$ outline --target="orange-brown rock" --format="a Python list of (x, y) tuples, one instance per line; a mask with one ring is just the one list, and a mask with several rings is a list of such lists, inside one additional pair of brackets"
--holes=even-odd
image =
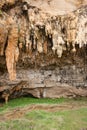
[(19, 53), (18, 44), (18, 29), (17, 25), (13, 25), (9, 33), (8, 40), (8, 44), (5, 52), (6, 58), (7, 69), (8, 69), (10, 80), (15, 80), (16, 78), (16, 63), (18, 60)]
[(7, 39), (8, 31), (5, 26), (4, 24), (0, 24), (0, 55), (3, 56), (4, 54), (6, 41)]
[[(86, 53), (87, 47), (87, 9), (86, 0), (82, 1), (68, 0), (50, 0), (50, 2), (46, 1), (36, 0), (1, 0), (0, 5), (0, 82), (5, 83), (11, 87), (9, 91), (0, 92), (2, 96), (7, 103), (9, 97), (10, 98), (25, 95), (31, 95), (40, 98), (51, 97), (55, 98), (62, 97), (87, 96), (87, 73), (86, 75), (87, 67), (87, 51)], [(29, 84), (21, 83), (22, 80), (25, 80), (29, 82)], [(83, 5), (81, 8), (78, 3), (78, 2)], [(6, 65), (9, 75), (9, 77), (6, 71)], [(80, 8), (77, 8), (78, 5)]]

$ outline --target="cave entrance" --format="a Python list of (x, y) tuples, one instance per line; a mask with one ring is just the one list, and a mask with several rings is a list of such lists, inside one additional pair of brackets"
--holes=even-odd
[(33, 95), (29, 93), (22, 96), (23, 97), (33, 98), (37, 98), (33, 96)]

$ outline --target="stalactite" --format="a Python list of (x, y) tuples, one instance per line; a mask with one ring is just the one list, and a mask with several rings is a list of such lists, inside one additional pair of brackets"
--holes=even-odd
[(45, 28), (46, 36), (49, 35), (53, 34), (52, 33), (52, 30), (51, 23), (47, 22)]
[(18, 61), (19, 51), (17, 44), (18, 46), (18, 27), (15, 25), (13, 25), (9, 33), (8, 40), (8, 44), (5, 52), (6, 56), (6, 61), (7, 67), (9, 74), (10, 81), (11, 80), (15, 80), (16, 78), (16, 62)]
[(46, 55), (48, 52), (48, 48), (47, 43), (48, 45), (47, 40), (45, 40), (43, 46), (43, 51)]
[(43, 52), (42, 41), (43, 40), (38, 40), (37, 49), (38, 52), (41, 53)]
[(87, 29), (86, 27), (85, 29), (85, 23), (87, 22), (87, 18), (83, 17), (82, 16), (78, 24), (78, 28), (76, 37), (75, 41), (78, 45), (79, 44), (80, 49), (85, 43), (86, 45), (86, 39), (85, 35), (87, 31), (86, 29)]
[(7, 38), (8, 32), (8, 31), (3, 24), (0, 24), (0, 55), (3, 56), (4, 55), (4, 51)]
[[(22, 10), (18, 13), (15, 11), (13, 11), (14, 15), (10, 17), (9, 15), (10, 10), (8, 13), (8, 16), (5, 17), (8, 17), (4, 19), (4, 22), (2, 22), (1, 21), (3, 21), (3, 18), (0, 19), (0, 50), (0, 55), (4, 55), (4, 51), (6, 54), (6, 59), (7, 67), (10, 77), (11, 81), (12, 80), (16, 78), (16, 63), (18, 59), (19, 53), (21, 53), (21, 59), (22, 57), (22, 53), (32, 58), (33, 54), (36, 54), (36, 52), (44, 54), (47, 54), (49, 49), (49, 41), (52, 45), (50, 47), (55, 55), (57, 54), (59, 58), (61, 58), (63, 53), (63, 51), (67, 51), (68, 50), (74, 52), (76, 52), (76, 44), (79, 44), (79, 48), (83, 47), (84, 44), (87, 44), (87, 14), (83, 15), (81, 13), (82, 8), (78, 10), (68, 14), (60, 16), (58, 15), (54, 15), (47, 13), (44, 12), (40, 9), (34, 6), (32, 6), (25, 0), (20, 1), (23, 2), (20, 7), (17, 5), (19, 10)], [(6, 0), (6, 3), (9, 3), (9, 5), (13, 5), (17, 4), (14, 2), (17, 0)], [(1, 6), (1, 2), (0, 4), (0, 8), (3, 4), (4, 6), (5, 1), (3, 1)], [(6, 41), (7, 43), (7, 45), (5, 47)], [(7, 35), (8, 37), (8, 41), (5, 40), (7, 40)], [(84, 9), (83, 12), (86, 12)], [(3, 25), (7, 25), (6, 27)], [(72, 49), (70, 48), (72, 45)], [(51, 41), (49, 40), (50, 38), (51, 40)]]

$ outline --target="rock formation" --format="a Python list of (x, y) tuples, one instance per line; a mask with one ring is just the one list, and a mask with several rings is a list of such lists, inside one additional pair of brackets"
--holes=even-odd
[[(37, 2), (37, 0), (30, 1), (28, 0), (4, 0), (0, 2), (0, 57), (3, 57), (6, 62), (7, 69), (9, 74), (9, 81), (8, 76), (6, 71), (6, 75), (2, 74), (0, 82), (10, 85), (10, 89), (14, 88), (22, 79), (27, 80), (29, 84), (28, 83), (25, 91), (22, 87), (19, 94), (18, 92), (15, 97), (18, 95), (29, 93), (36, 97), (62, 97), (60, 96), (66, 97), (70, 95), (72, 97), (77, 95), (82, 96), (87, 96), (87, 85), (86, 81), (87, 79), (86, 72), (87, 64), (86, 60), (87, 52), (86, 53), (87, 45), (87, 5), (82, 4), (87, 1), (81, 1), (79, 8), (75, 8), (73, 11), (67, 12), (65, 11), (63, 14), (54, 12), (53, 14), (49, 7), (47, 11), (43, 9), (49, 6), (54, 2), (57, 0), (48, 1), (44, 1), (40, 8), (40, 0)], [(46, 71), (47, 67), (49, 70), (47, 77), (43, 74), (39, 74), (39, 79), (35, 79), (38, 76), (32, 78), (34, 71), (31, 76), (28, 73), (30, 70), (32, 73), (32, 69), (40, 73)], [(15, 95), (16, 91), (9, 90), (9, 95)], [(81, 88), (82, 89), (76, 89), (80, 86), (80, 82), (84, 84), (81, 87), (85, 88), (85, 90)], [(72, 81), (75, 76), (79, 76), (75, 82)], [(27, 73), (20, 76), (23, 70), (27, 71)], [(5, 95), (7, 94), (3, 94), (5, 90), (1, 89), (1, 95)], [(52, 78), (52, 73), (55, 73), (53, 79), (50, 81), (51, 76)], [(67, 74), (60, 74), (64, 70)], [(75, 4), (79, 6), (78, 0), (77, 3), (73, 3), (75, 7)], [(68, 73), (66, 70), (70, 72), (70, 80), (69, 78)], [(84, 75), (79, 75), (81, 70)], [(56, 69), (59, 69), (58, 73), (55, 72)], [(70, 70), (67, 70), (66, 67), (70, 68)], [(53, 91), (53, 95), (51, 95), (51, 91)], [(72, 3), (72, 0), (70, 0), (69, 3)], [(73, 71), (71, 73), (71, 67)], [(6, 103), (8, 99), (6, 97)], [(3, 65), (2, 61), (0, 64)], [(45, 80), (48, 78), (48, 81)], [(80, 79), (78, 82), (78, 78)], [(38, 83), (40, 79), (41, 81)], [(4, 97), (6, 96), (2, 96), (0, 97)], [(25, 76), (25, 78), (22, 77)], [(16, 71), (17, 68), (17, 73)], [(4, 76), (4, 81), (3, 79)]]

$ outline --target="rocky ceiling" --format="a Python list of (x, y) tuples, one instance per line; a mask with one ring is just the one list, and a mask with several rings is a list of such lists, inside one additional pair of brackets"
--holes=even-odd
[[(64, 51), (68, 49), (66, 48), (70, 49), (70, 44), (72, 44), (72, 52), (76, 52), (75, 44), (78, 44), (80, 49), (85, 43), (86, 45), (87, 33), (87, 6), (83, 6), (85, 5), (87, 1), (85, 0), (81, 1), (63, 0), (50, 0), (46, 1), (36, 0), (30, 1), (32, 0), (5, 0), (7, 1), (2, 0), (0, 4), (1, 11), (0, 12), (0, 37), (1, 41), (0, 46), (0, 52), (1, 56), (4, 55), (6, 56), (6, 62), (9, 75), (12, 80), (16, 78), (16, 63), (18, 60), (19, 54), (21, 50), (25, 50), (30, 56), (32, 52), (32, 49), (35, 50), (37, 49), (37, 52), (42, 53), (44, 52), (46, 54), (48, 50), (48, 42), (50, 42), (50, 47), (51, 45), (54, 54), (57, 53), (58, 57), (61, 57)], [(77, 8), (78, 6), (80, 7), (81, 5), (81, 8)]]
[(87, 51), (86, 53), (87, 45), (86, 47), (87, 41), (87, 0), (34, 0), (1, 0), (0, 3), (0, 60), (0, 65), (3, 66), (5, 60), (9, 75), (10, 81), (15, 81), (19, 78), (16, 75), (18, 71), (16, 73), (16, 65), (17, 67), (18, 68), (22, 68), (21, 67), (25, 69), (30, 67), (30, 66), (38, 68), (36, 66), (43, 67), (52, 65), (61, 67), (65, 65), (66, 66), (70, 64), (70, 65), (77, 64), (81, 67), (86, 64), (86, 60), (84, 60), (84, 55), (86, 59)]

